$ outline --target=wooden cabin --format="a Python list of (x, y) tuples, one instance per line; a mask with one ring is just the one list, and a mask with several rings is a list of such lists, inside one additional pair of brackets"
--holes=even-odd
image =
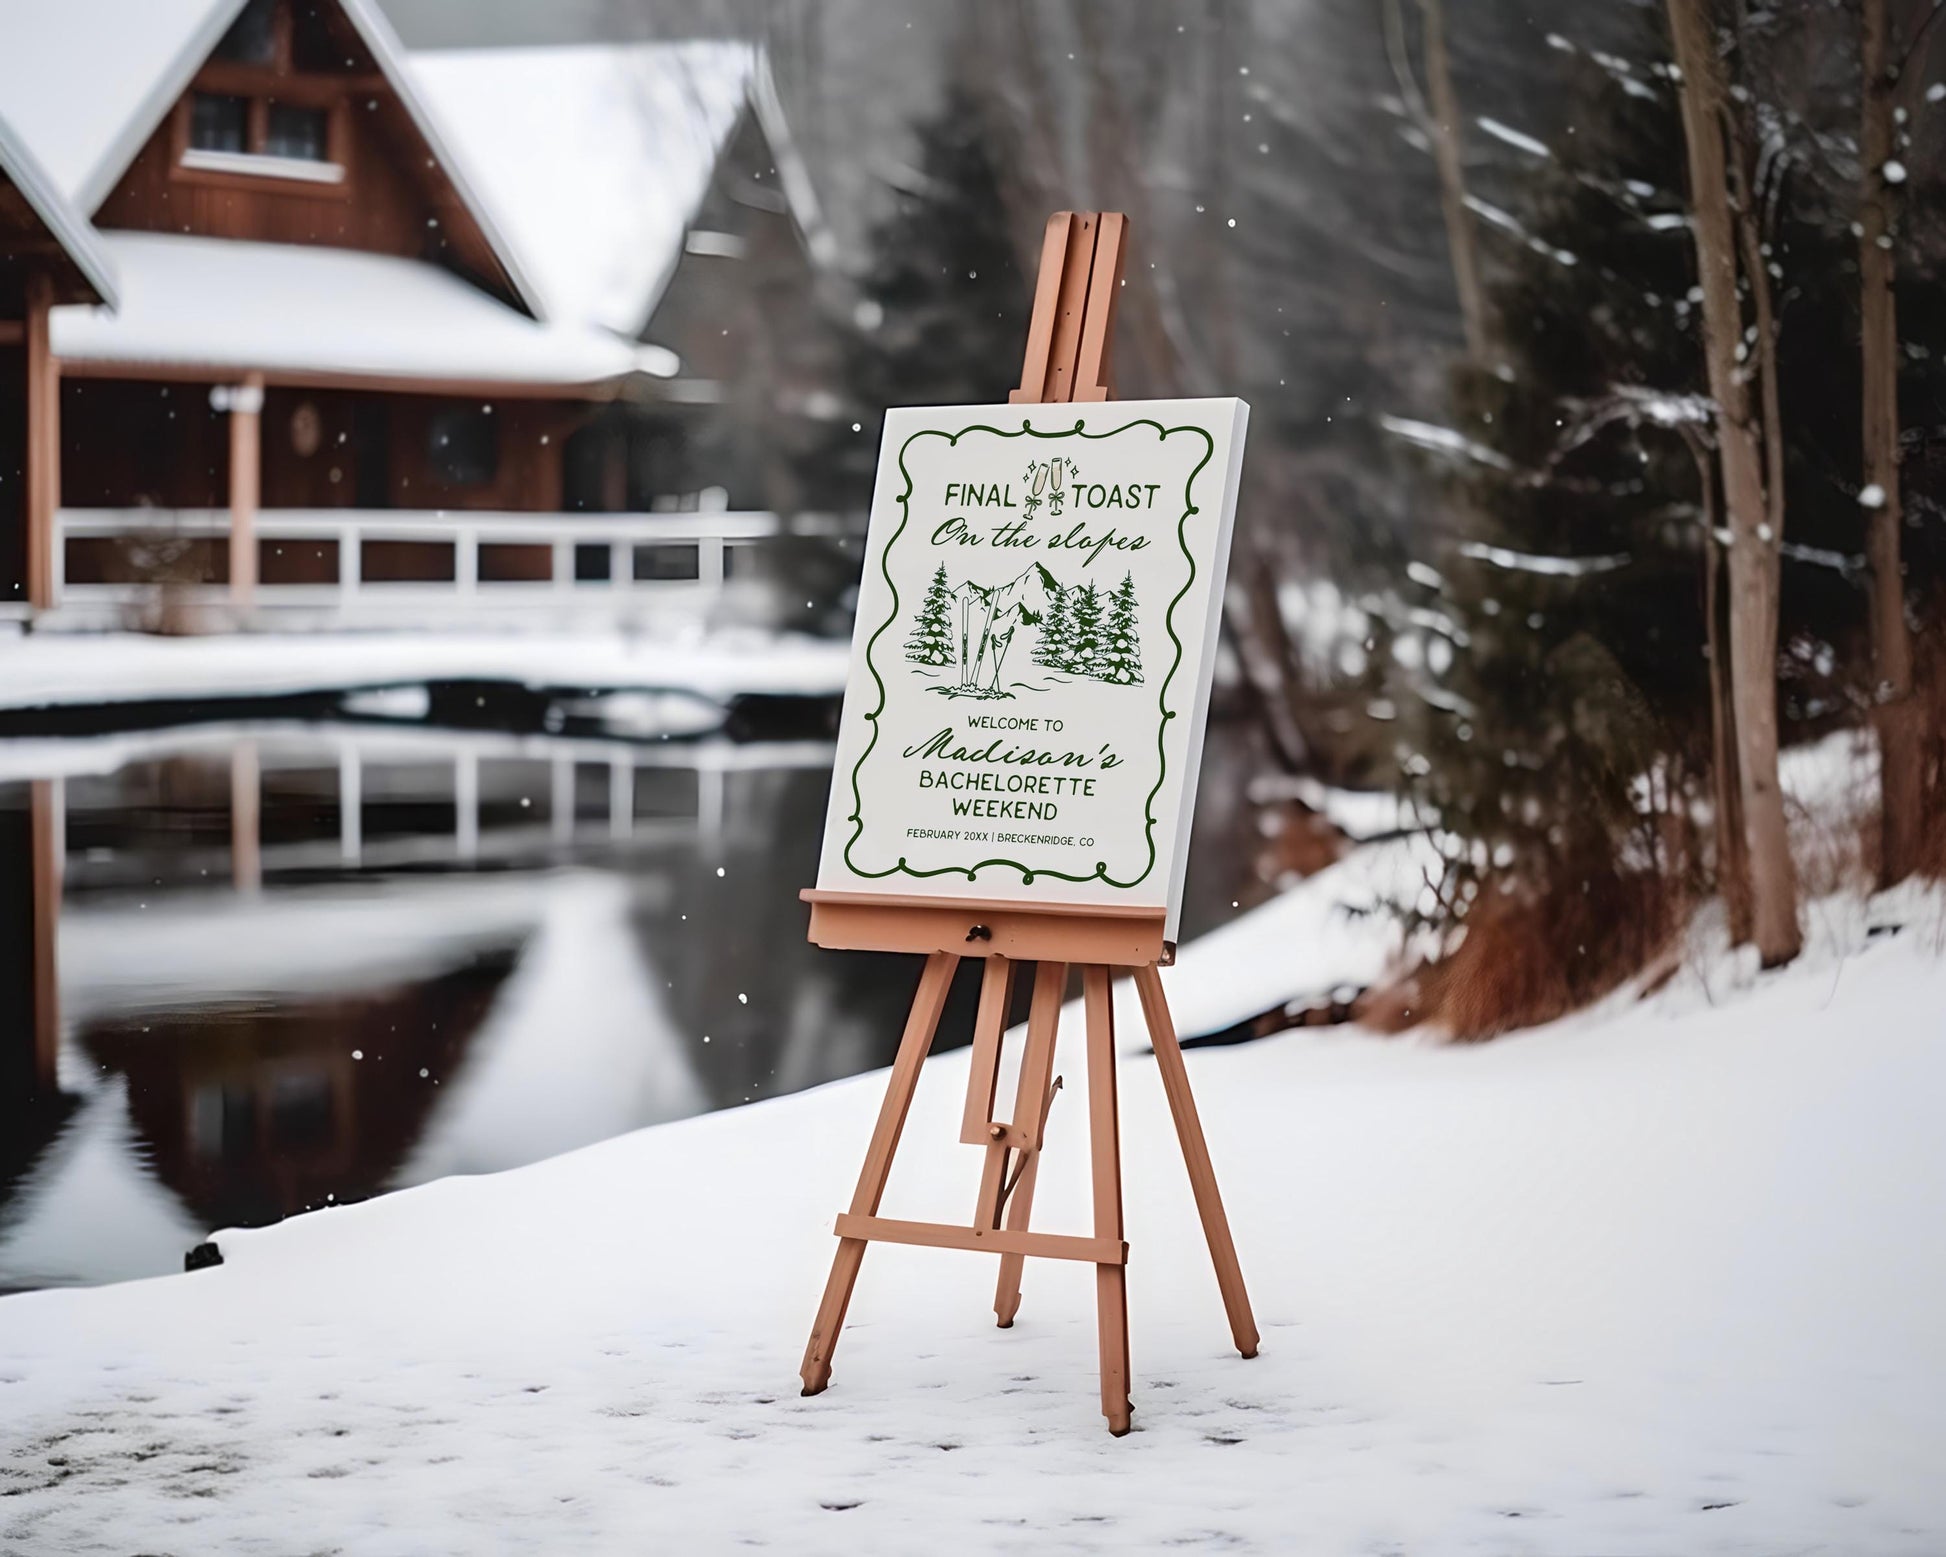
[(3, 578), (36, 625), (398, 622), (418, 626), (494, 613), (584, 621), (590, 613), (703, 607), (718, 591), (727, 550), (778, 530), (774, 507), (733, 510), (703, 473), (667, 464), (649, 481), (589, 480), (589, 455), (640, 410), (666, 401), (680, 363), (642, 337), (550, 296), (486, 187), (499, 170), (455, 144), (373, 0), (67, 0), (13, 17), (0, 63), (0, 110), (115, 291), (111, 297), (72, 251), (55, 264), (43, 199), (0, 206), (20, 254), (49, 255), (20, 286), (10, 349), (27, 358), (9, 378), (20, 407), (21, 494)]

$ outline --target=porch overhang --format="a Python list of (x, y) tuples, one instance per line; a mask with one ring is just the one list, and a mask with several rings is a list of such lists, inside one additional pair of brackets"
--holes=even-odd
[(266, 384), (505, 397), (609, 398), (638, 373), (662, 378), (675, 370), (670, 354), (594, 327), (536, 322), (433, 263), (358, 251), (161, 234), (110, 232), (102, 237), (121, 279), (122, 306), (113, 310), (68, 305), (52, 311), (51, 347), (65, 377), (222, 383), (258, 374)]

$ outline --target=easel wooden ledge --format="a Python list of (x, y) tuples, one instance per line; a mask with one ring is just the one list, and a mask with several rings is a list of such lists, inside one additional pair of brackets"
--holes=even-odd
[[(1025, 1256), (1078, 1260), (1096, 1266), (1102, 1412), (1115, 1436), (1131, 1424), (1124, 1227), (1110, 974), (1115, 967), (1132, 969), (1237, 1349), (1245, 1359), (1256, 1355), (1259, 1338), (1157, 967), (1173, 959), (1161, 911), (1113, 906), (1025, 905), (968, 898), (899, 896), (807, 889), (800, 896), (811, 905), (809, 939), (822, 948), (920, 952), (927, 956), (854, 1196), (834, 1227), (840, 1242), (801, 1368), (805, 1396), (822, 1392), (868, 1241), (987, 1251), (1001, 1256), (994, 1311), (1002, 1329), (1014, 1322)], [(1109, 352), (1125, 253), (1126, 219), (1118, 213), (1056, 213), (1048, 222), (1022, 376), (1012, 404), (1108, 400)], [(962, 955), (985, 959), (960, 1140), (984, 1148), (985, 1161), (971, 1226), (886, 1219), (877, 1213), (923, 1062), (930, 1049), (954, 971)], [(1058, 1022), (1070, 965), (1080, 966), (1084, 998), (1093, 1191), (1093, 1235), (1085, 1237), (1030, 1231), (1029, 1221), (1048, 1112), (1061, 1081), (1052, 1072)], [(994, 1117), (998, 1068), (1016, 964), (1038, 962), (1014, 1107), (1008, 1120)]]

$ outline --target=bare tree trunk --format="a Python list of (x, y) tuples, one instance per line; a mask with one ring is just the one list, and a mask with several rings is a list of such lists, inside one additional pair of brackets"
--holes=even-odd
[(1725, 902), (1731, 945), (1748, 944), (1752, 933), (1751, 898), (1737, 762), (1734, 713), (1724, 672), (1724, 599), (1714, 463), (1700, 435), (1688, 439), (1697, 466), (1702, 505), (1705, 558), (1703, 592), (1710, 695), (1712, 763), (1715, 822), (1717, 887)]
[(1735, 224), (1745, 283), (1751, 297), (1754, 340), (1751, 354), (1757, 365), (1762, 424), (1762, 445), (1765, 457), (1766, 521), (1773, 537), (1782, 540), (1785, 516), (1785, 452), (1778, 373), (1778, 328), (1774, 310), (1769, 271), (1763, 251), (1763, 220), (1757, 183), (1755, 134), (1749, 114), (1726, 109), (1726, 131), (1732, 138), (1735, 154), (1731, 169)]
[(1244, 577), (1247, 612), (1241, 621), (1235, 611), (1226, 611), (1226, 622), (1232, 629), (1246, 681), (1256, 699), (1272, 752), (1286, 772), (1298, 775), (1312, 767), (1312, 750), (1293, 707), (1297, 696), (1297, 656), (1282, 615), (1273, 567), (1264, 555), (1254, 556)]
[(1469, 357), (1484, 365), (1490, 351), (1489, 314), (1481, 280), (1472, 214), (1467, 207), (1462, 154), (1463, 119), (1452, 83), (1444, 26), (1443, 0), (1419, 0), (1424, 26), (1424, 44), (1430, 113), (1428, 128), (1439, 173), (1442, 206)]
[(1692, 215), (1703, 300), (1704, 348), (1711, 392), (1718, 409), (1718, 439), (1731, 544), (1729, 562), (1731, 691), (1738, 741), (1739, 779), (1749, 860), (1755, 940), (1765, 967), (1789, 962), (1802, 946), (1796, 911), (1796, 886), (1778, 777), (1778, 723), (1775, 667), (1778, 618), (1780, 535), (1770, 522), (1760, 438), (1752, 420), (1749, 391), (1736, 357), (1742, 332), (1735, 225), (1730, 206), (1723, 126), (1725, 99), (1712, 29), (1702, 0), (1666, 0), (1681, 83), (1681, 107), (1688, 153)]
[(1880, 494), (1877, 505), (1868, 507), (1866, 549), (1871, 578), (1870, 607), (1875, 714), (1880, 743), (1882, 825), (1878, 882), (1889, 887), (1913, 871), (1919, 850), (1923, 808), (1921, 747), (1913, 691), (1912, 649), (1905, 616), (1900, 537), (1902, 509), (1898, 452), (1897, 331), (1890, 195), (1884, 169), (1894, 156), (1894, 97), (1897, 79), (1888, 63), (1885, 0), (1862, 0), (1861, 57), (1863, 74), (1862, 173), (1859, 211), (1861, 312), (1863, 475), (1866, 492)]
[(1718, 886), (1724, 898), (1731, 944), (1749, 944), (1753, 935), (1753, 908), (1747, 835), (1742, 799), (1733, 703), (1723, 667), (1725, 599), (1717, 543), (1711, 539), (1706, 575), (1709, 610), (1708, 631), (1712, 712), (1712, 736), (1717, 818)]

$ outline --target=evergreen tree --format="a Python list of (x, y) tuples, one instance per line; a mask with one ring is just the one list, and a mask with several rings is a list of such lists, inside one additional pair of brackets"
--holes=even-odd
[(1102, 602), (1093, 582), (1072, 592), (1076, 595), (1070, 614), (1070, 629), (1066, 655), (1062, 668), (1070, 673), (1092, 677), (1101, 675), (1100, 660), (1103, 645), (1102, 632)]
[[(1450, 929), (1490, 879), (1523, 902), (1551, 903), (1567, 892), (1614, 901), (1627, 858), (1660, 858), (1664, 844), (1634, 800), (1639, 775), (1662, 772), (1686, 788), (1701, 770), (1708, 742), (1708, 668), (1702, 596), (1704, 537), (1690, 434), (1707, 434), (1709, 413), (1690, 291), (1694, 265), (1683, 213), (1683, 136), (1675, 99), (1665, 87), (1634, 93), (1578, 52), (1565, 63), (1592, 107), (1587, 121), (1505, 201), (1526, 241), (1494, 244), (1494, 361), (1462, 364), (1453, 377), (1453, 408), (1467, 457), (1446, 461), (1456, 545), (1412, 571), (1410, 600), (1433, 631), (1422, 664), (1392, 667), (1408, 788), (1423, 813), (1435, 817), (1451, 838), (1435, 918)], [(1655, 12), (1642, 11), (1627, 58), (1666, 57)], [(1538, 951), (1573, 976), (1594, 960), (1572, 948)]]
[(1112, 594), (1099, 673), (1102, 679), (1120, 685), (1139, 684), (1143, 681), (1134, 584), (1131, 573), (1125, 573), (1125, 578)]
[(1033, 661), (1040, 666), (1058, 670), (1064, 667), (1069, 649), (1071, 629), (1067, 591), (1056, 582), (1046, 581), (1047, 611), (1041, 624), (1039, 639)]
[[(1712, 714), (1725, 705), (1726, 614), (1707, 608), (1724, 568), (1716, 409), (1708, 394), (1687, 203), (1686, 144), (1675, 90), (1654, 65), (1670, 51), (1656, 8), (1637, 8), (1609, 50), (1558, 49), (1589, 109), (1514, 191), (1489, 191), (1515, 226), (1495, 240), (1492, 298), (1500, 336), (1489, 368), (1463, 367), (1453, 379), (1457, 442), (1443, 451), (1457, 532), (1434, 568), (1415, 568), (1416, 613), (1438, 651), (1392, 671), (1408, 788), (1452, 842), (1435, 917), (1450, 927), (1493, 878), (1489, 904), (1531, 903), (1547, 923), (1569, 927), (1563, 899), (1617, 904), (1639, 888), (1678, 903), (1713, 874), (1700, 818), (1729, 812)], [(1739, 114), (1776, 127), (1793, 147), (1792, 178), (1765, 206), (1760, 237), (1776, 295), (1789, 301), (1777, 339), (1784, 556), (1779, 691), (1785, 744), (1819, 732), (1850, 698), (1841, 667), (1863, 621), (1849, 556), (1859, 536), (1858, 504), (1843, 475), (1856, 463), (1855, 269), (1850, 203), (1821, 195), (1803, 112), (1822, 101), (1792, 62), (1841, 57), (1842, 12), (1807, 7), (1775, 14), (1793, 30), (1752, 53), (1739, 46)], [(1615, 970), (1575, 934), (1537, 952), (1578, 978), (1583, 967)], [(1742, 829), (1732, 826), (1714, 836), (1718, 877)], [(1751, 382), (1761, 384), (1764, 341), (1747, 330)], [(1937, 312), (1913, 334), (1938, 336)], [(1915, 580), (1928, 568), (1915, 551), (1908, 565)]]
[(946, 666), (953, 662), (950, 619), (952, 596), (945, 569), (941, 563), (937, 568), (906, 644), (906, 658), (930, 666)]
[(808, 503), (815, 507), (862, 512), (869, 506), (885, 409), (890, 406), (1001, 403), (1016, 380), (1031, 307), (1030, 279), (1023, 275), (1011, 244), (1011, 217), (1003, 197), (997, 143), (981, 101), (964, 83), (950, 83), (935, 117), (917, 126), (917, 177), (898, 193), (892, 214), (872, 232), (872, 263), (861, 279), (843, 350), (842, 412), (829, 422), (830, 434), (801, 461)]

